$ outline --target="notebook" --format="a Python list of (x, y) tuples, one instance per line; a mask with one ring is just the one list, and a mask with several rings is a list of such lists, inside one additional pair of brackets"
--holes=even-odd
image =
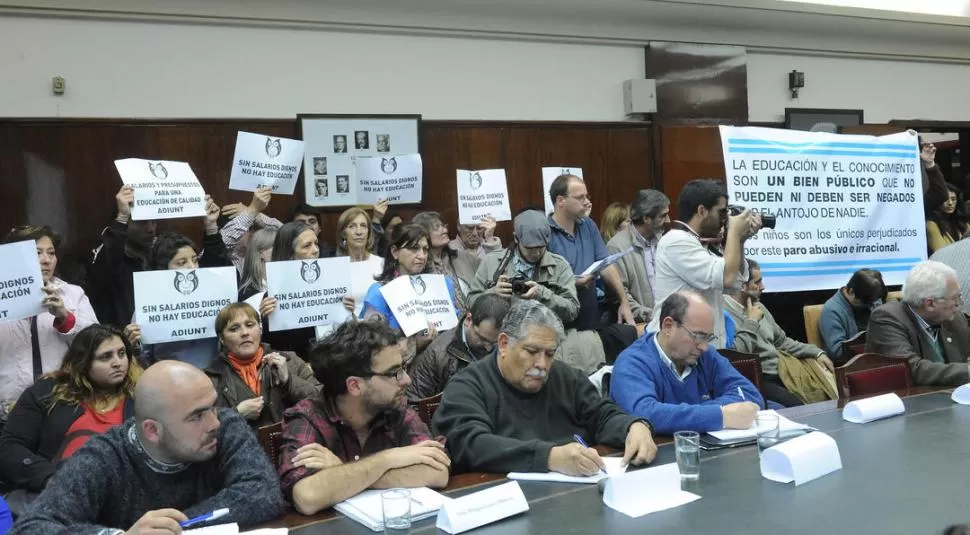
[(181, 533), (185, 535), (240, 535), (239, 527), (237, 523), (228, 523), (185, 530)]
[[(337, 511), (376, 532), (384, 531), (381, 496), (382, 490), (368, 490), (333, 506)], [(410, 488), (411, 500), (411, 514), (412, 522), (418, 521), (435, 516), (442, 505), (448, 498), (441, 494), (426, 487)]]
[[(713, 431), (707, 433), (717, 439), (724, 445), (734, 442), (743, 442), (757, 439), (757, 428), (753, 424), (751, 428), (745, 429), (726, 429), (719, 431)], [(794, 422), (772, 410), (759, 411), (759, 415), (770, 414), (778, 416), (779, 420), (779, 433), (781, 437), (790, 437), (810, 431), (815, 431), (816, 429), (806, 425)]]

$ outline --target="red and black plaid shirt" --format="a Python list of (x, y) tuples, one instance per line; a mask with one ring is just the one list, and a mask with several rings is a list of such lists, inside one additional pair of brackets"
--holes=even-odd
[[(317, 398), (303, 400), (283, 413), (283, 433), (280, 454), (280, 472), (281, 488), (288, 499), (292, 500), (292, 490), (297, 482), (313, 473), (310, 468), (293, 466), (292, 460), (301, 446), (318, 442), (346, 464), (391, 448), (408, 446), (432, 439), (430, 429), (410, 407), (404, 411), (388, 411), (378, 416), (372, 426), (372, 431), (362, 447), (354, 430), (343, 421), (332, 401)], [(437, 439), (443, 443), (443, 438)]]

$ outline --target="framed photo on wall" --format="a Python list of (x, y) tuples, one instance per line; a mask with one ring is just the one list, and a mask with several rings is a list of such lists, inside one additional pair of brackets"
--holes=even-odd
[(789, 129), (807, 131), (817, 131), (833, 133), (838, 133), (842, 127), (857, 126), (864, 124), (864, 110), (858, 109), (826, 109), (804, 108), (785, 108), (785, 127)]
[(307, 204), (320, 207), (339, 207), (374, 203), (379, 198), (388, 199), (391, 204), (421, 202), (420, 115), (348, 115), (298, 114), (297, 119), (299, 131), (305, 145), (304, 162), (304, 193)]

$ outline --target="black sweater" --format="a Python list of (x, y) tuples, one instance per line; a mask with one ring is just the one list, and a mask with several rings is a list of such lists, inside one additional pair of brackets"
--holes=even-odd
[(623, 448), (629, 427), (640, 419), (626, 414), (610, 400), (599, 395), (587, 377), (579, 370), (557, 361), (550, 367), (547, 383), (537, 394), (527, 394), (515, 389), (506, 382), (499, 370), (496, 356), (476, 361), (452, 378), (446, 388), (433, 420), (433, 433), (446, 435), (446, 445), (453, 463), (453, 471), (479, 471), (503, 473), (512, 471), (547, 472), (550, 448), (574, 441), (573, 434), (579, 434), (588, 443)]
[[(50, 397), (57, 380), (45, 377), (26, 389), (13, 408), (0, 436), (0, 479), (17, 487), (33, 492), (42, 491), (49, 477), (54, 474), (56, 463), (65, 444), (65, 436), (72, 425), (83, 413), (83, 407), (59, 403), (51, 407)], [(125, 403), (124, 414), (126, 419), (133, 415), (133, 401), (129, 398)]]
[(178, 467), (156, 463), (144, 452), (135, 433), (133, 419), (105, 434), (93, 438), (58, 469), (45, 490), (18, 520), (10, 534), (77, 535), (111, 533), (112, 529), (127, 530), (147, 511), (173, 507), (191, 518), (222, 508), (229, 508), (229, 514), (219, 519), (218, 523), (238, 523), (244, 526), (276, 520), (282, 515), (284, 504), (276, 473), (245, 420), (231, 409), (218, 409), (220, 422), (218, 453), (210, 460)]

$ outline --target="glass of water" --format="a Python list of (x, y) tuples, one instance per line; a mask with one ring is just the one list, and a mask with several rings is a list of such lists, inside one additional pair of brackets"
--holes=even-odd
[(688, 479), (695, 480), (699, 478), (699, 458), (700, 454), (699, 433), (692, 431), (678, 431), (674, 433), (674, 437), (676, 460), (680, 474), (682, 479)]
[(759, 454), (759, 458), (763, 451), (779, 443), (780, 439), (779, 417), (775, 414), (759, 414), (756, 418), (755, 422), (757, 434), (757, 441)]
[(381, 498), (385, 535), (398, 535), (409, 534), (411, 531), (411, 500), (410, 491), (406, 489), (392, 489), (381, 492)]

